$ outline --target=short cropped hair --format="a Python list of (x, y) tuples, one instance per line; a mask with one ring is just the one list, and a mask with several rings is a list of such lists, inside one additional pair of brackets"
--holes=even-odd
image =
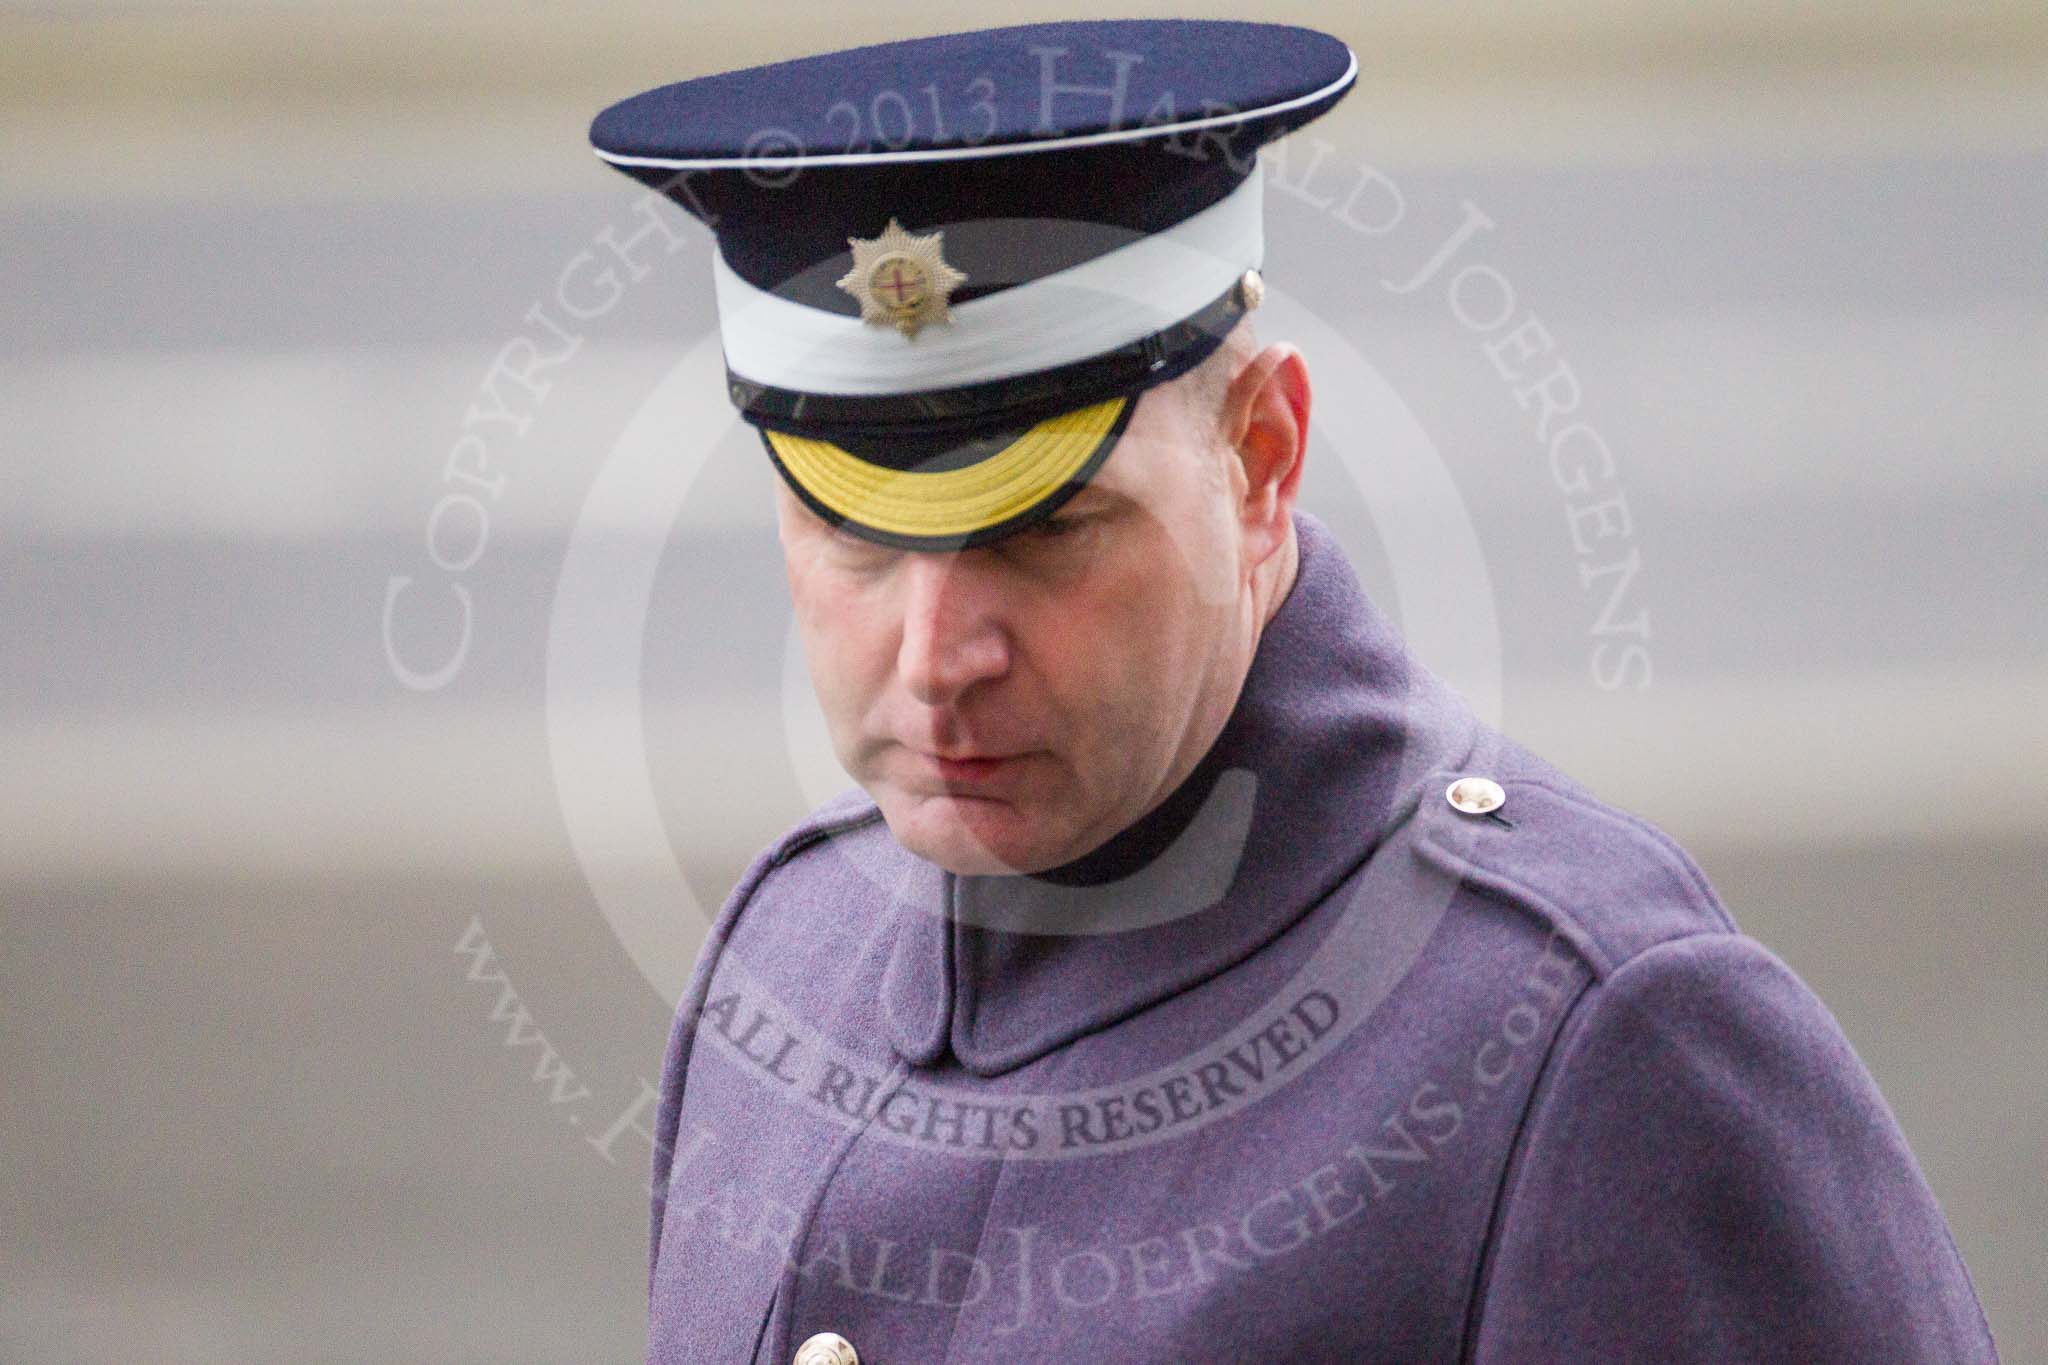
[(1219, 440), (1224, 401), (1230, 385), (1245, 364), (1257, 354), (1258, 346), (1249, 318), (1240, 318), (1211, 354), (1175, 382), (1197, 430), (1208, 431), (1212, 441)]

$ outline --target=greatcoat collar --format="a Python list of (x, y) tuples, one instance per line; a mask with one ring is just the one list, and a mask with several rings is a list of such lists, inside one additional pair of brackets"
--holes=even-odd
[(971, 1073), (996, 1076), (1201, 982), (1258, 951), (1334, 890), (1416, 806), (1422, 778), (1461, 760), (1473, 740), (1472, 718), (1460, 700), (1410, 656), (1393, 624), (1368, 601), (1335, 539), (1314, 517), (1296, 514), (1299, 566), (1296, 582), (1262, 635), (1238, 703), (1209, 754), (1163, 805), (1078, 862), (1034, 876), (942, 877), (940, 906), (894, 905), (899, 922), (882, 984), (882, 1011), (894, 1050), (916, 1066), (937, 1064), (948, 1051)]

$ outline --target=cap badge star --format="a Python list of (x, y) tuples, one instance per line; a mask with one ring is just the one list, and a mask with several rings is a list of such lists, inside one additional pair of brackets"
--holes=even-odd
[(853, 268), (836, 283), (859, 303), (863, 320), (870, 325), (894, 326), (907, 337), (914, 337), (923, 326), (952, 320), (948, 304), (951, 294), (968, 276), (947, 264), (941, 254), (943, 232), (919, 236), (908, 233), (893, 216), (882, 233), (875, 239), (848, 238), (853, 255)]

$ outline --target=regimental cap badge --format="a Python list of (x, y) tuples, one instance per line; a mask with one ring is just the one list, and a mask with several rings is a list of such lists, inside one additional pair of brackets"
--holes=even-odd
[(875, 239), (848, 238), (853, 255), (853, 268), (836, 283), (859, 303), (865, 323), (895, 327), (909, 338), (927, 324), (952, 321), (948, 304), (952, 291), (968, 278), (942, 258), (942, 231), (919, 237), (907, 232), (893, 216), (882, 233)]

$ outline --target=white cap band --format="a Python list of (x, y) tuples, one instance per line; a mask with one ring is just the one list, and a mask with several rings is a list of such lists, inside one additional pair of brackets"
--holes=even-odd
[(714, 276), (726, 365), (740, 380), (803, 393), (874, 396), (938, 390), (1032, 374), (1111, 352), (1187, 319), (1212, 302), (1263, 260), (1262, 168), (1255, 164), (1250, 175), (1223, 199), (1169, 229), (1143, 237), (1074, 267), (951, 307), (952, 322), (924, 327), (913, 337), (848, 316), (798, 304), (748, 284), (714, 252)]

